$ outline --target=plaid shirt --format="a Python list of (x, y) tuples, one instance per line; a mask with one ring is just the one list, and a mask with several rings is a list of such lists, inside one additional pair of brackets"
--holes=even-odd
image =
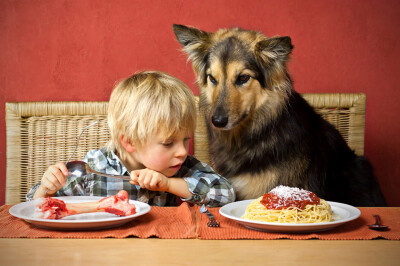
[[(151, 205), (162, 206), (177, 206), (177, 196), (168, 192), (152, 191), (143, 189), (139, 186), (130, 184), (129, 181), (101, 176), (90, 173), (80, 178), (69, 178), (65, 186), (58, 190), (55, 196), (101, 196), (105, 197), (117, 194), (122, 189), (127, 191), (130, 199), (145, 202)], [(211, 207), (217, 207), (235, 201), (235, 194), (232, 186), (225, 178), (219, 175), (208, 165), (199, 161), (194, 156), (188, 156), (184, 163), (174, 177), (182, 177), (186, 182), (190, 191), (193, 195), (189, 198), (181, 198), (181, 200), (197, 204), (205, 204)], [(88, 163), (93, 170), (109, 174), (129, 176), (129, 172), (115, 153), (111, 151), (108, 151), (104, 148), (100, 150), (92, 150), (88, 152), (84, 160)], [(32, 187), (26, 197), (27, 200), (32, 200), (34, 194), (41, 182)]]

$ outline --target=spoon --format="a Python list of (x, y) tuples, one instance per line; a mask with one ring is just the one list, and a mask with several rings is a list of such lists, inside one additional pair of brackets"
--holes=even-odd
[(71, 177), (81, 177), (89, 173), (93, 173), (102, 176), (126, 180), (130, 180), (130, 176), (117, 175), (107, 174), (95, 171), (93, 169), (92, 170), (88, 164), (82, 161), (71, 161), (66, 164), (69, 173), (67, 174)]
[(381, 231), (388, 230), (389, 228), (390, 227), (381, 224), (381, 221), (379, 215), (373, 215), (373, 216), (375, 219), (375, 224), (369, 225), (368, 225), (370, 229)]
[[(68, 163), (72, 157), (75, 153), (78, 147), (79, 142), (80, 138), (86, 129), (100, 122), (99, 120), (96, 121), (87, 126), (82, 129), (79, 135), (76, 140), (76, 143), (75, 148), (71, 155), (70, 156), (67, 160), (66, 164), (68, 164)], [(45, 197), (46, 197), (49, 190), (48, 188), (45, 193)]]

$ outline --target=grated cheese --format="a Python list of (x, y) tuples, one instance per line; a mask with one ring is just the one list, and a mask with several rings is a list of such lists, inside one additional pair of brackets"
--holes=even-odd
[(310, 192), (306, 190), (293, 187), (290, 187), (281, 185), (277, 187), (276, 187), (269, 192), (272, 193), (281, 198), (284, 200), (290, 199), (291, 200), (299, 200), (297, 201), (311, 200), (310, 196)]

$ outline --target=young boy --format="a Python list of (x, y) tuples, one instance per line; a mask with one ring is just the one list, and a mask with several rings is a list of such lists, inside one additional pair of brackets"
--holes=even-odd
[(196, 125), (196, 112), (193, 94), (183, 82), (163, 72), (148, 71), (136, 74), (120, 82), (114, 89), (110, 98), (108, 114), (108, 121), (111, 137), (107, 146), (99, 150), (90, 150), (84, 160), (96, 171), (110, 174), (123, 175), (130, 175), (130, 181), (105, 177), (90, 173), (80, 178), (68, 178), (68, 171), (64, 163), (58, 163), (49, 167), (42, 177), (41, 182), (35, 185), (26, 196), (28, 200), (49, 196), (82, 196), (86, 195), (95, 196), (106, 196), (115, 195), (119, 190), (123, 189), (127, 191), (131, 199), (137, 200), (159, 206), (173, 206), (177, 204), (177, 195), (184, 201), (211, 206), (221, 206), (235, 200), (235, 194), (231, 185), (226, 179), (215, 173), (211, 167), (199, 161), (188, 154), (190, 136)]

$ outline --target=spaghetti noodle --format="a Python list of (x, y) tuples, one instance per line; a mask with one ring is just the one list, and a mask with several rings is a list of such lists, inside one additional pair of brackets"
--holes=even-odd
[(278, 186), (266, 194), (250, 203), (247, 207), (245, 213), (241, 218), (245, 219), (265, 222), (288, 223), (292, 223), (296, 224), (301, 223), (312, 223), (329, 222), (334, 220), (333, 217), (331, 207), (326, 200), (320, 199), (313, 193), (302, 189), (283, 186)]

